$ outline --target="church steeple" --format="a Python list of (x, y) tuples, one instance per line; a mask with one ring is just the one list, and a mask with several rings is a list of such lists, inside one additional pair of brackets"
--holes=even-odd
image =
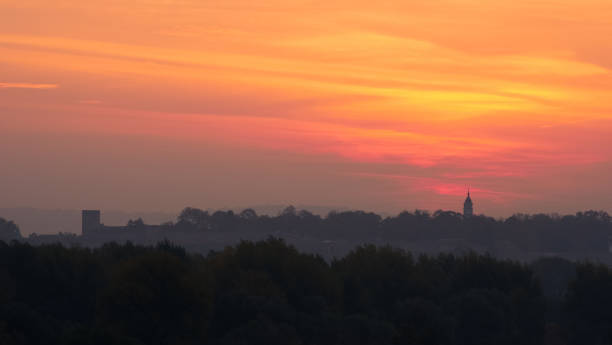
[(464, 210), (463, 214), (465, 218), (470, 217), (473, 215), (473, 203), (470, 196), (470, 191), (468, 187), (467, 197), (464, 203)]

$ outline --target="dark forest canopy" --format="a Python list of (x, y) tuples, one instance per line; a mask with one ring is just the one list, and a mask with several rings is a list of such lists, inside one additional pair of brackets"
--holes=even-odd
[(612, 273), (605, 265), (575, 264), (562, 259), (544, 259), (529, 265), (472, 253), (464, 255), (414, 256), (407, 252), (389, 247), (359, 246), (344, 257), (328, 262), (315, 255), (301, 253), (281, 240), (271, 238), (267, 241), (242, 243), (208, 255), (190, 254), (180, 247), (164, 242), (154, 247), (108, 244), (96, 249), (52, 245), (34, 246), (17, 242), (8, 245), (0, 241), (0, 343), (5, 344), (399, 344), (484, 344), (611, 344), (612, 326)]

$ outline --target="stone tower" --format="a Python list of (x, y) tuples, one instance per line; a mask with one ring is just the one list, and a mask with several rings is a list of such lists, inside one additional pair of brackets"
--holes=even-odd
[(93, 231), (100, 229), (101, 225), (100, 220), (101, 219), (99, 210), (82, 210), (82, 234), (84, 235)]
[(473, 203), (470, 196), (470, 192), (468, 188), (467, 198), (464, 202), (464, 209), (463, 213), (464, 217), (471, 217), (473, 214)]

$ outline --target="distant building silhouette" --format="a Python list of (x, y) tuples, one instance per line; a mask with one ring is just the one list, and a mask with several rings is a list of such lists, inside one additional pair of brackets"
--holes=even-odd
[(150, 225), (146, 224), (140, 219), (128, 222), (128, 226), (107, 226), (101, 223), (101, 214), (100, 210), (82, 210), (82, 235), (91, 235), (95, 234), (99, 235), (104, 234), (108, 235), (113, 233), (118, 234), (129, 232), (133, 232), (135, 230), (159, 230), (163, 227), (160, 225)]
[(467, 198), (464, 202), (464, 209), (463, 213), (464, 217), (471, 217), (473, 214), (473, 203), (470, 196), (470, 192), (468, 188)]
[(101, 222), (100, 210), (82, 210), (82, 233), (83, 235), (94, 232), (94, 231), (99, 230), (102, 226)]

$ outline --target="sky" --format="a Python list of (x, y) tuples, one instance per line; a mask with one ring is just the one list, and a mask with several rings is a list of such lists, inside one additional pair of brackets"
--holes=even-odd
[(612, 2), (608, 0), (430, 0), (426, 1), (184, 0), (0, 0), (0, 207), (28, 206), (42, 208), (178, 211), (186, 206), (217, 209), (269, 205), (314, 205), (395, 213), (405, 209), (460, 210), (468, 186), (477, 212), (498, 217), (520, 212), (571, 213), (588, 209), (612, 211)]

